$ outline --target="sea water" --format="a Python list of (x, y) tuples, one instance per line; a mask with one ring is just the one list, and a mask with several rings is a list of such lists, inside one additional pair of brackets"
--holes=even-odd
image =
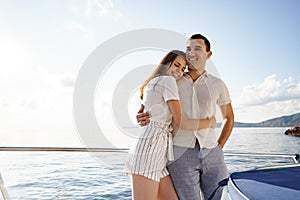
[[(122, 169), (127, 153), (122, 152), (116, 153), (106, 152), (98, 153), (76, 152), (0, 152), (0, 166), (2, 177), (9, 194), (10, 199), (14, 200), (49, 199), (84, 199), (88, 200), (95, 199), (131, 199), (131, 190), (130, 177), (123, 174)], [(283, 154), (291, 154), (300, 153), (300, 138), (289, 136), (283, 134), (286, 128), (235, 128), (224, 149), (225, 152), (232, 153), (260, 153)], [(279, 165), (288, 163), (292, 163), (292, 159), (274, 158), (252, 158), (236, 156), (225, 156), (226, 163), (230, 172), (246, 170), (266, 166)]]

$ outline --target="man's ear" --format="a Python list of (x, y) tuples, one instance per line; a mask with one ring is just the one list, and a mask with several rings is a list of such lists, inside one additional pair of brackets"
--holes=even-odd
[(208, 51), (207, 54), (207, 59), (209, 59), (212, 55), (212, 51)]

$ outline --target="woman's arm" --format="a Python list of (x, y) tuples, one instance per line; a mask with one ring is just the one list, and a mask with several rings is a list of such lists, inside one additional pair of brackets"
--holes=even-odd
[(198, 130), (207, 128), (212, 127), (214, 128), (216, 125), (216, 121), (215, 117), (213, 117), (210, 119), (190, 119), (186, 117), (182, 110), (181, 105), (179, 100), (168, 100), (167, 103), (171, 112), (173, 116), (173, 120), (176, 126), (181, 129), (190, 130)]

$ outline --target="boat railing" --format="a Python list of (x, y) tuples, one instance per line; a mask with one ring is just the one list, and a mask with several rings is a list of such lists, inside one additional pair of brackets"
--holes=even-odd
[(274, 158), (288, 158), (292, 159), (292, 161), (296, 164), (298, 164), (300, 161), (300, 154), (279, 154), (263, 153), (233, 153), (225, 152), (224, 155), (227, 156), (234, 156), (251, 157), (257, 157)]
[[(129, 149), (125, 148), (124, 149), (120, 148), (87, 148), (65, 147), (0, 147), (0, 152), (3, 151), (7, 152), (18, 151), (42, 151), (53, 152), (53, 151), (60, 152), (58, 151), (67, 152), (128, 152)], [(224, 156), (233, 156), (252, 157), (256, 157), (277, 158), (290, 158), (296, 164), (300, 162), (300, 155), (298, 154), (281, 154), (259, 153), (238, 153), (224, 152)], [(0, 172), (0, 187), (3, 199), (6, 200), (10, 200), (9, 195)]]

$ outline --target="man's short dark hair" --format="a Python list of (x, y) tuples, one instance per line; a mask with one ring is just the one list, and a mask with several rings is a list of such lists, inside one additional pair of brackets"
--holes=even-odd
[(189, 40), (196, 39), (200, 39), (204, 40), (204, 42), (206, 46), (206, 50), (207, 52), (210, 51), (210, 47), (211, 48), (209, 40), (204, 36), (201, 34), (193, 34), (189, 39)]

